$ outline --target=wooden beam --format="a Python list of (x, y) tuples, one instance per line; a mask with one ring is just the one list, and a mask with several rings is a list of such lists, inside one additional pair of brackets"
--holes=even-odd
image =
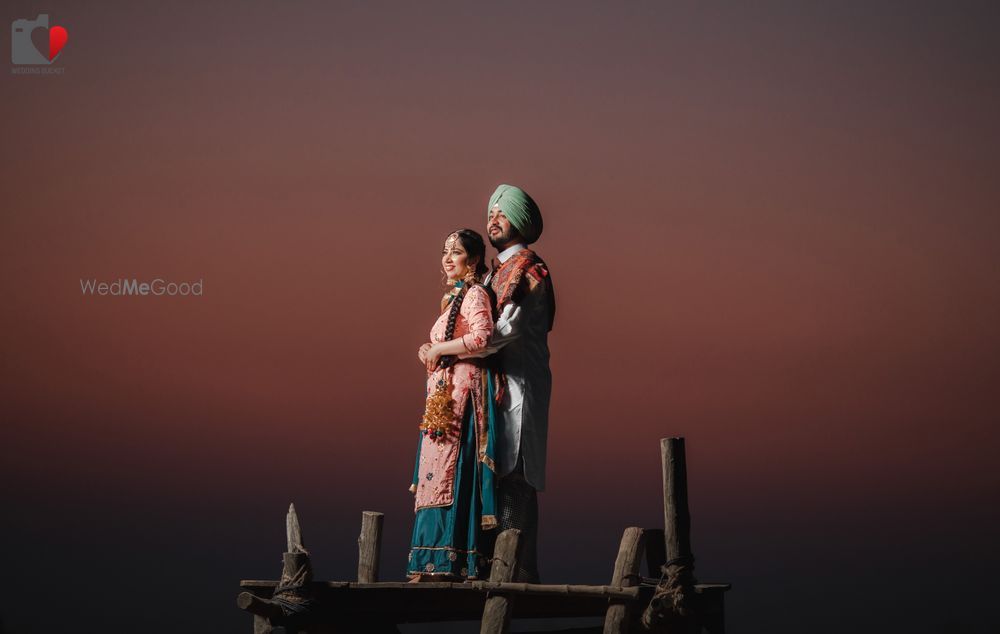
[[(620, 588), (604, 585), (595, 586), (577, 585), (540, 585), (515, 582), (495, 583), (486, 580), (462, 583), (432, 582), (422, 583), (386, 582), (372, 584), (322, 581), (310, 584), (309, 593), (323, 609), (315, 616), (323, 622), (333, 618), (348, 619), (370, 617), (376, 614), (397, 623), (433, 622), (467, 620), (481, 621), (487, 600), (500, 593), (511, 599), (512, 618), (600, 617), (602, 625), (610, 601), (632, 601), (637, 610), (648, 604), (654, 589), (651, 585)], [(241, 583), (241, 589), (263, 598), (271, 598), (276, 581), (248, 580)]]
[(279, 618), (283, 615), (283, 611), (278, 605), (267, 599), (252, 594), (248, 592), (243, 592), (237, 597), (237, 606), (253, 615), (253, 634), (270, 634), (273, 628), (271, 624), (271, 618)]
[[(612, 586), (624, 588), (637, 585), (644, 548), (643, 529), (636, 527), (630, 527), (625, 529), (620, 545), (611, 582)], [(631, 617), (631, 603), (627, 601), (612, 601), (605, 614), (604, 634), (623, 634), (628, 631)]]
[(362, 583), (373, 583), (378, 582), (382, 530), (384, 515), (378, 512), (363, 511), (361, 532), (358, 539), (359, 552), (358, 571), (358, 581)]
[(283, 613), (280, 606), (266, 599), (259, 597), (248, 592), (241, 592), (237, 598), (237, 606), (241, 609), (266, 619), (282, 617)]
[[(603, 585), (565, 584), (533, 584), (517, 582), (468, 581), (464, 582), (423, 582), (416, 584), (409, 582), (380, 582), (371, 584), (351, 582), (314, 582), (313, 586), (320, 591), (329, 590), (339, 590), (357, 593), (406, 590), (416, 593), (423, 593), (433, 590), (446, 590), (463, 591), (469, 594), (499, 592), (506, 594), (579, 596), (584, 597), (598, 596), (608, 598), (634, 599), (638, 594), (638, 588)], [(247, 588), (257, 596), (261, 596), (273, 590), (278, 582), (271, 580), (243, 580), (240, 587)], [(712, 590), (729, 588), (728, 584), (709, 584), (704, 587)]]
[[(490, 577), (490, 582), (499, 584), (511, 582), (517, 568), (521, 539), (521, 532), (516, 529), (509, 529), (502, 532), (497, 538), (495, 545)], [(481, 625), (481, 634), (508, 634), (512, 609), (512, 598), (503, 594), (491, 594), (484, 604)]]
[(545, 596), (558, 597), (597, 597), (622, 600), (634, 600), (638, 595), (638, 588), (624, 588), (609, 586), (559, 585), (544, 585), (538, 584), (514, 583), (473, 582), (473, 588), (513, 595)]
[[(317, 625), (370, 620), (375, 614), (392, 623), (416, 623), (481, 620), (487, 599), (498, 593), (514, 598), (511, 619), (593, 617), (605, 617), (609, 601), (630, 601), (636, 611), (648, 604), (655, 589), (647, 585), (619, 588), (606, 585), (548, 585), (505, 582), (476, 581), (463, 583), (435, 582), (421, 583), (385, 582), (366, 584), (344, 581), (318, 581), (311, 584), (309, 592), (324, 608), (315, 615)], [(727, 584), (696, 584), (694, 601), (700, 612), (721, 614), (723, 594), (731, 587)], [(273, 580), (245, 580), (240, 582), (241, 589), (265, 600), (272, 595), (277, 582)]]
[[(407, 591), (411, 593), (426, 593), (433, 590), (450, 590), (468, 594), (496, 592), (506, 594), (541, 596), (597, 597), (617, 599), (635, 599), (639, 594), (640, 589), (636, 587), (620, 587), (607, 585), (533, 584), (518, 582), (469, 581), (460, 583), (444, 582), (422, 582), (418, 584), (403, 582), (380, 582), (371, 584), (351, 582), (316, 582), (312, 585), (321, 592), (325, 590), (341, 590), (359, 594), (395, 591)], [(260, 596), (273, 590), (277, 582), (269, 580), (246, 580), (241, 582), (241, 587), (248, 588)], [(727, 588), (725, 584), (711, 587)]]

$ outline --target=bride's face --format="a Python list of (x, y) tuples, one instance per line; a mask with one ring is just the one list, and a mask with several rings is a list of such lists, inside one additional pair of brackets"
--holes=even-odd
[(468, 255), (457, 236), (451, 235), (445, 242), (442, 254), (442, 266), (449, 283), (453, 283), (458, 280), (464, 279), (469, 270), (468, 259)]

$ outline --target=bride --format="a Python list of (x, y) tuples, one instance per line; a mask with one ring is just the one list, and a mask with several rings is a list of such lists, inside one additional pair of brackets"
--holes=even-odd
[(448, 581), (480, 578), (488, 569), (489, 548), (484, 545), (486, 532), (496, 527), (494, 468), (495, 373), (488, 368), (486, 359), (461, 357), (484, 350), (494, 329), (491, 294), (480, 282), (486, 270), (484, 240), (477, 232), (462, 228), (445, 239), (441, 263), (450, 290), (442, 298), (441, 313), (430, 331), (430, 341), (418, 348), (418, 357), (427, 369), (427, 403), (421, 426), (411, 492), (415, 494), (415, 517), (407, 570), (411, 581)]

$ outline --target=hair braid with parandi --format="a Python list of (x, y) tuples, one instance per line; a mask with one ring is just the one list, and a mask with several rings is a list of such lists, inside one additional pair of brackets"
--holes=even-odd
[[(459, 292), (453, 298), (450, 305), (448, 318), (444, 337), (444, 341), (451, 341), (454, 337), (455, 327), (462, 303), (470, 285), (463, 285)], [(457, 360), (456, 355), (445, 355), (440, 358), (438, 367), (447, 368), (453, 365)]]

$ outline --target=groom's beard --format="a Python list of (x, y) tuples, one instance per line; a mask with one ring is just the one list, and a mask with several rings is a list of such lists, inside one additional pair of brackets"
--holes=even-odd
[(489, 240), (492, 246), (500, 251), (513, 240), (516, 235), (519, 235), (513, 227), (511, 227), (505, 231), (501, 231), (500, 233), (492, 233), (488, 232)]

